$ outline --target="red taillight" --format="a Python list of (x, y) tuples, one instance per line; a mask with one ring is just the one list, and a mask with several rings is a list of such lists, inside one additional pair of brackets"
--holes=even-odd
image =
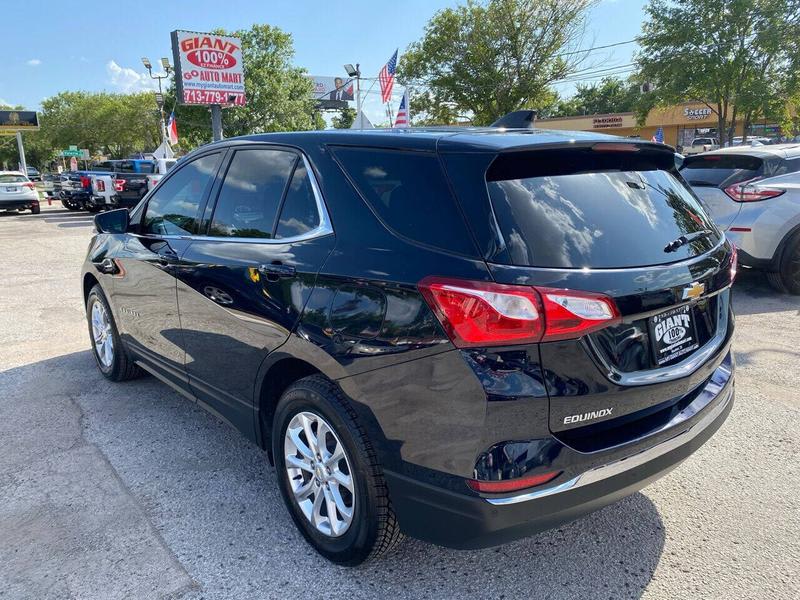
[(541, 474), (500, 481), (485, 481), (469, 479), (467, 482), (468, 487), (476, 491), (484, 493), (507, 493), (541, 485), (553, 480), (562, 472), (560, 471)]
[(105, 192), (105, 184), (103, 180), (96, 180), (95, 182), (95, 186), (98, 192)]
[(499, 284), (433, 277), (427, 277), (419, 283), (419, 289), (443, 326), (455, 346), (462, 347), (509, 345), (574, 338), (607, 326), (619, 320), (619, 313), (612, 299), (604, 295), (571, 290)]
[(738, 252), (737, 247), (733, 244), (731, 244), (732, 248), (731, 258), (730, 273), (730, 280), (732, 284), (735, 279), (737, 273), (738, 261)]
[(122, 179), (114, 179), (114, 185), (115, 191), (120, 192), (124, 191), (125, 190), (126, 180)]
[(750, 183), (754, 180), (737, 183), (725, 188), (724, 191), (730, 198), (737, 202), (753, 202), (760, 201), (779, 196), (785, 193), (785, 190), (775, 188), (763, 187), (759, 187)]
[(81, 176), (80, 179), (81, 187), (85, 188), (89, 188), (90, 186), (90, 181), (89, 177), (83, 176)]
[(23, 187), (33, 190), (35, 190), (35, 184), (30, 182), (26, 182), (28, 183), (23, 183)]

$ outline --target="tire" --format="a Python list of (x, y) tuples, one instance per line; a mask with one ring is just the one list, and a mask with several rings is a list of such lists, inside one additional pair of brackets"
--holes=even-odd
[[(87, 298), (86, 311), (90, 339), (92, 346), (92, 351), (99, 369), (104, 376), (112, 381), (119, 382), (135, 378), (141, 374), (140, 368), (135, 364), (121, 340), (112, 313), (105, 296), (100, 286), (96, 284), (91, 290)], [(105, 321), (100, 318), (100, 313), (105, 314)], [(97, 341), (97, 337), (102, 337), (103, 343)], [(111, 340), (111, 345), (107, 346), (105, 342)], [(102, 336), (98, 335), (100, 329), (102, 329)]]
[(101, 211), (102, 207), (103, 206), (93, 205), (88, 205), (87, 204), (86, 209), (89, 213), (97, 213)]
[(773, 288), (782, 293), (789, 293), (795, 295), (800, 295), (800, 233), (793, 236), (788, 242), (783, 254), (778, 272), (767, 272), (766, 276), (769, 283)]
[[(322, 556), (339, 565), (354, 566), (388, 553), (403, 537), (391, 505), (387, 487), (373, 447), (346, 398), (337, 386), (321, 375), (313, 375), (295, 382), (282, 395), (276, 408), (272, 434), (272, 446), (279, 488), (291, 517), (305, 538)], [(309, 469), (309, 462), (294, 443), (292, 435), (287, 435), (287, 430), (292, 429), (300, 443), (310, 446), (305, 430), (299, 428), (301, 423), (307, 423), (315, 439), (324, 424), (332, 433), (325, 433), (326, 443), (314, 463), (318, 470)], [(293, 466), (302, 461), (306, 467), (287, 469), (287, 458), (294, 457)], [(339, 453), (340, 446), (343, 450), (341, 459), (326, 462), (324, 457)], [(339, 511), (339, 500), (352, 515), (348, 523), (344, 512)], [(328, 505), (336, 507), (334, 520), (328, 518)], [(305, 512), (296, 496), (295, 489), (301, 497), (305, 494)], [(349, 476), (350, 488), (338, 483)], [(323, 463), (333, 468), (334, 473), (322, 470)], [(319, 514), (319, 526), (310, 520)], [(319, 495), (319, 513), (315, 512)], [(335, 523), (339, 523), (339, 532), (335, 531)]]
[(62, 205), (68, 209), (70, 211), (78, 211), (80, 208), (80, 206), (73, 202), (68, 200), (62, 200)]
[(41, 210), (41, 208), (39, 204), (35, 204), (31, 209), (31, 213), (34, 214), (40, 214)]

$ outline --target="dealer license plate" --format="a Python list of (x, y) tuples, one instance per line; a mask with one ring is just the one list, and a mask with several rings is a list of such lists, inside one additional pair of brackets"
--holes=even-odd
[(699, 347), (695, 323), (691, 305), (685, 305), (653, 316), (649, 320), (650, 339), (656, 361), (659, 366), (671, 363), (689, 354)]
[(14, 193), (18, 192), (18, 187), (12, 186), (8, 186), (10, 187), (6, 187), (6, 192), (10, 192)]

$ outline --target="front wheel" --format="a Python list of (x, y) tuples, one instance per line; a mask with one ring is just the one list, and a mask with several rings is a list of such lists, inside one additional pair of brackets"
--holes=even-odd
[(123, 345), (121, 340), (110, 308), (101, 287), (95, 284), (87, 297), (86, 310), (90, 337), (94, 356), (99, 369), (104, 376), (113, 381), (122, 381), (134, 378), (140, 374), (140, 369), (134, 362)]
[(391, 505), (386, 484), (372, 445), (343, 394), (337, 386), (322, 376), (316, 375), (298, 380), (284, 392), (277, 406), (273, 426), (272, 445), (280, 491), (293, 520), (307, 541), (322, 555), (335, 563), (353, 566), (386, 553), (403, 538)]

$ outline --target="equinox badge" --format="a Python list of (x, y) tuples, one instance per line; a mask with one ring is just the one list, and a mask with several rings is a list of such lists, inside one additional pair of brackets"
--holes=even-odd
[(591, 420), (611, 415), (613, 407), (576, 415), (573, 415), (565, 417), (563, 423), (566, 424), (582, 422), (587, 420)]

